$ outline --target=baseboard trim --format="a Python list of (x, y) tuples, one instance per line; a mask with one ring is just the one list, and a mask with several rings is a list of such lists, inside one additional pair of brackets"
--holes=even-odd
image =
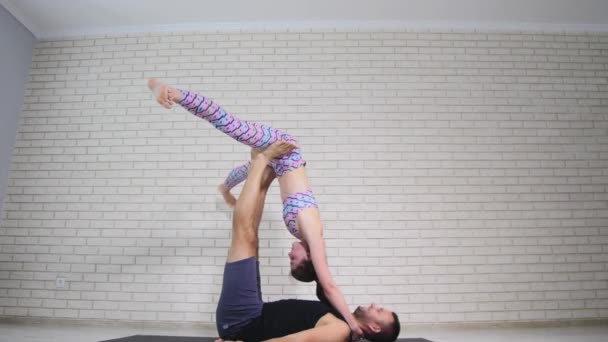
[(402, 326), (408, 330), (464, 330), (487, 329), (499, 329), (516, 328), (520, 329), (531, 328), (573, 327), (596, 326), (603, 326), (608, 325), (608, 318), (602, 318), (600, 319), (559, 320), (546, 320), (524, 321), (507, 321), (485, 322), (442, 323), (416, 324), (407, 324), (402, 322)]
[(150, 321), (100, 320), (82, 319), (43, 318), (34, 317), (0, 316), (0, 324), (29, 325), (71, 326), (75, 325), (97, 327), (119, 327), (142, 328), (178, 329), (180, 328), (208, 330), (211, 329), (215, 331), (215, 324), (206, 323), (174, 322), (162, 321), (164, 322)]

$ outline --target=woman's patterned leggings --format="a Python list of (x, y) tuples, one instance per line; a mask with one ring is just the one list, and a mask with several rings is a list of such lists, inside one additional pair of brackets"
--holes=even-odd
[[(266, 125), (244, 121), (229, 113), (209, 98), (199, 94), (185, 90), (180, 90), (181, 96), (180, 105), (196, 116), (206, 120), (219, 130), (239, 142), (257, 149), (264, 148), (279, 140), (290, 142), (297, 144), (296, 140), (289, 134)], [(289, 209), (284, 209), (284, 220), (290, 232), (301, 240), (301, 236), (297, 230), (295, 220), (299, 211), (305, 208), (316, 206), (311, 190), (289, 195)], [(270, 164), (278, 177), (305, 164), (305, 160), (301, 157), (301, 150), (297, 148), (285, 155), (272, 160)], [(250, 161), (230, 171), (224, 183), (229, 190), (247, 178), (250, 166)], [(305, 195), (306, 201), (295, 200)]]

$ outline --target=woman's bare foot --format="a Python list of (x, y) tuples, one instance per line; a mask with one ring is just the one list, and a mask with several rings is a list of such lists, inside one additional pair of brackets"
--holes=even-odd
[(154, 94), (158, 103), (164, 107), (170, 109), (174, 102), (178, 102), (182, 99), (179, 90), (175, 89), (164, 83), (156, 79), (150, 79), (147, 83), (148, 87)]
[(229, 207), (234, 208), (236, 204), (237, 200), (227, 187), (223, 184), (218, 185), (218, 191), (220, 192), (224, 199), (226, 203)]
[(272, 144), (264, 149), (256, 150), (252, 150), (251, 155), (252, 159), (261, 154), (269, 160), (275, 159), (288, 153), (299, 147), (293, 143), (284, 141), (277, 141)]

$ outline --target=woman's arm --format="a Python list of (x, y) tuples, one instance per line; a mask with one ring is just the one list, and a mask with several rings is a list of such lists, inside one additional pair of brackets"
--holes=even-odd
[(317, 280), (316, 285), (316, 293), (318, 300), (325, 304), (329, 306), (331, 306), (331, 304), (327, 298), (323, 289)]
[(356, 337), (360, 337), (363, 333), (347, 304), (343, 294), (336, 284), (333, 278), (328, 265), (326, 255), (326, 247), (322, 232), (322, 226), (318, 209), (314, 208), (302, 210), (298, 216), (298, 221), (299, 227), (305, 227), (304, 229), (300, 229), (303, 236), (310, 249), (311, 258), (317, 278), (317, 283), (321, 286), (326, 297), (329, 302), (343, 317)]

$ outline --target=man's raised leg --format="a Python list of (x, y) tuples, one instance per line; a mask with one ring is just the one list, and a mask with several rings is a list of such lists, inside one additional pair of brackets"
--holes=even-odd
[(258, 240), (257, 233), (263, 209), (264, 201), (268, 188), (275, 176), (273, 169), (267, 166), (270, 160), (291, 151), (296, 145), (280, 141), (272, 145), (261, 153), (255, 155), (251, 164), (251, 169), (235, 208), (233, 221), (232, 240), (224, 270), (222, 289), (216, 312), (216, 323), (219, 336), (224, 339), (243, 339), (250, 323), (261, 315), (263, 303), (260, 289), (258, 253)]
[(233, 262), (254, 256), (258, 258), (258, 230), (265, 202), (265, 198), (269, 187), (272, 182), (276, 177), (273, 169), (265, 164), (258, 163), (254, 174), (250, 174), (243, 188), (241, 195), (236, 203), (233, 217), (232, 236), (231, 246), (228, 253), (227, 262)]
[(277, 157), (289, 152), (297, 146), (288, 142), (278, 141), (267, 148), (260, 153), (253, 153), (249, 174), (235, 207), (233, 220), (232, 235), (232, 241), (226, 262), (232, 262), (258, 255), (258, 228), (262, 215), (265, 197), (269, 187), (275, 177), (273, 169), (267, 166), (271, 160)]

